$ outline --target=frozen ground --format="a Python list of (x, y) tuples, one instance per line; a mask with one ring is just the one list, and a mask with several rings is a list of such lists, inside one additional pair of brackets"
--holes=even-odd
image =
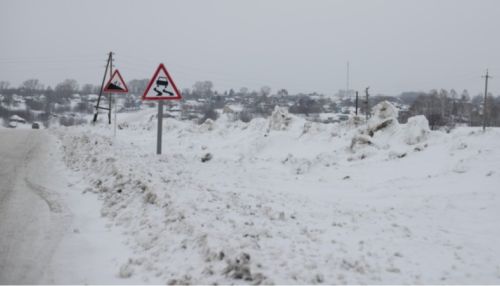
[(79, 174), (69, 171), (61, 159), (61, 147), (58, 141), (44, 130), (36, 130), (0, 129), (0, 284), (84, 284), (111, 283), (120, 284), (141, 282), (132, 278), (126, 281), (121, 280), (113, 269), (118, 268), (124, 256), (132, 252), (120, 241), (121, 234), (114, 229), (107, 228), (100, 214), (101, 203), (96, 197), (80, 195), (86, 185)]
[[(168, 119), (164, 123), (163, 155), (155, 156), (156, 128), (155, 109), (118, 115), (119, 129), (115, 139), (111, 128), (105, 125), (55, 129), (51, 131), (61, 142), (62, 158), (75, 178), (84, 178), (69, 189), (87, 200), (99, 199), (102, 205), (99, 209), (109, 233), (118, 246), (123, 239), (127, 250), (116, 256), (115, 263), (100, 263), (121, 283), (282, 283), (355, 283), (414, 283), (437, 284), (464, 283), (500, 283), (500, 228), (498, 222), (500, 215), (500, 130), (491, 128), (485, 134), (474, 128), (458, 128), (449, 133), (428, 131), (423, 118), (414, 118), (406, 125), (396, 124), (391, 106), (380, 106), (377, 114), (366, 124), (354, 119), (344, 124), (313, 124), (276, 109), (271, 119), (256, 119), (248, 123), (232, 122), (225, 117), (200, 125)], [(81, 212), (93, 217), (97, 208), (94, 203), (83, 203)], [(55, 265), (64, 265), (65, 252), (60, 250), (53, 260)], [(75, 226), (91, 242), (99, 239), (86, 229)], [(51, 282), (64, 281), (53, 274)], [(94, 207), (86, 211), (83, 207), (88, 204)], [(86, 269), (89, 276), (96, 269)]]

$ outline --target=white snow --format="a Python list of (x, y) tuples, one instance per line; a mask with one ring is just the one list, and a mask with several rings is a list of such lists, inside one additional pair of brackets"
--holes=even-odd
[(11, 121), (14, 121), (22, 123), (25, 123), (26, 121), (25, 119), (17, 115), (13, 115), (9, 117), (10, 122)]
[(126, 256), (132, 251), (125, 245), (124, 238), (117, 229), (106, 227), (106, 222), (100, 215), (101, 203), (96, 196), (85, 196), (81, 193), (88, 187), (88, 183), (77, 173), (68, 170), (61, 158), (61, 145), (53, 136), (49, 136), (45, 130), (31, 130), (1, 129), (0, 152), (2, 156), (0, 167), (0, 267), (0, 284), (96, 284), (101, 283), (110, 284), (139, 283), (143, 280), (131, 278), (124, 282), (114, 270), (127, 260)]
[(408, 119), (406, 131), (405, 142), (410, 145), (419, 143), (425, 141), (430, 132), (428, 121), (423, 115), (412, 117)]
[(429, 131), (425, 117), (410, 118), (407, 125), (396, 123), (397, 109), (383, 102), (367, 124), (354, 120), (332, 124), (311, 123), (290, 114), (284, 109), (277, 108), (269, 119), (257, 118), (248, 123), (230, 121), (224, 114), (218, 121), (208, 121), (201, 125), (169, 118), (164, 120), (163, 155), (155, 155), (156, 122), (154, 109), (118, 115), (120, 129), (115, 139), (109, 125), (62, 128), (53, 130), (61, 140), (65, 163), (89, 185), (85, 197), (98, 197), (102, 202), (101, 215), (108, 219), (108, 229), (124, 234), (131, 252), (124, 253), (114, 271), (123, 283), (203, 283), (262, 283), (297, 284), (312, 283), (387, 284), (500, 283), (500, 245), (494, 242), (499, 236), (500, 199), (499, 194), (500, 130), (491, 127), (485, 134), (474, 128), (457, 128), (449, 134)]

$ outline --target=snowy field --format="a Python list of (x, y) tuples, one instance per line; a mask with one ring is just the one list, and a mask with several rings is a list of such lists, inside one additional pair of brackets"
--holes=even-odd
[[(500, 283), (500, 226), (500, 129), (489, 128), (485, 134), (479, 128), (458, 128), (449, 133), (429, 130), (424, 117), (411, 118), (408, 124), (398, 124), (391, 106), (381, 104), (368, 124), (355, 119), (339, 124), (310, 123), (277, 108), (270, 119), (255, 119), (248, 123), (230, 121), (225, 114), (215, 122), (209, 121), (201, 125), (170, 119), (164, 120), (163, 155), (155, 155), (156, 133), (155, 108), (118, 116), (119, 127), (115, 138), (108, 124), (67, 128), (61, 127), (49, 130), (59, 142), (52, 147), (59, 150), (73, 180), (67, 191), (88, 217), (101, 215), (106, 235), (103, 239), (115, 247), (102, 246), (102, 252), (113, 256), (113, 262), (106, 264), (115, 283), (197, 284), (322, 283), (376, 284), (409, 283), (442, 284), (465, 283)], [(65, 238), (61, 249), (54, 254), (52, 268), (65, 265), (75, 273), (51, 274), (45, 277), (47, 283), (70, 283), (80, 269), (71, 268), (71, 256), (85, 262), (85, 253), (65, 253), (74, 238)], [(73, 223), (75, 235), (90, 241), (101, 239), (85, 231), (91, 231), (84, 221)], [(84, 265), (87, 277), (105, 266), (101, 265)], [(83, 278), (77, 281), (101, 282)]]

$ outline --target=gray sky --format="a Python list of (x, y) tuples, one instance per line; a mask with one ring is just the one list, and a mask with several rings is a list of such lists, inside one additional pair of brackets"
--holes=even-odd
[(29, 78), (37, 78), (47, 85), (53, 85), (67, 78), (74, 78), (80, 83), (100, 84), (108, 50), (115, 52), (116, 64), (126, 80), (151, 77), (158, 64), (163, 61), (179, 88), (191, 88), (196, 80), (212, 80), (217, 90), (245, 87), (256, 89), (268, 84), (274, 90), (285, 88), (292, 92), (317, 92), (332, 94), (346, 86), (346, 61), (350, 61), (351, 88), (361, 90), (370, 85), (373, 93), (397, 94), (408, 90), (427, 91), (433, 88), (466, 89), (473, 95), (483, 91), (484, 82), (481, 76), (488, 67), (493, 78), (490, 83), (490, 91), (500, 95), (500, 0), (386, 0), (307, 1), (303, 0), (182, 0), (178, 1), (78, 0), (0, 0), (0, 80), (8, 80), (14, 86)]

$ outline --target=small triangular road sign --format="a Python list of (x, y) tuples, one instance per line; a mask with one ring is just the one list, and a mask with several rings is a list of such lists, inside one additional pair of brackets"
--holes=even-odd
[(164, 65), (160, 64), (151, 79), (142, 97), (143, 100), (180, 100), (182, 97), (170, 75)]
[(128, 88), (119, 71), (116, 69), (112, 76), (106, 85), (105, 84), (104, 92), (113, 93), (126, 93), (128, 92)]

